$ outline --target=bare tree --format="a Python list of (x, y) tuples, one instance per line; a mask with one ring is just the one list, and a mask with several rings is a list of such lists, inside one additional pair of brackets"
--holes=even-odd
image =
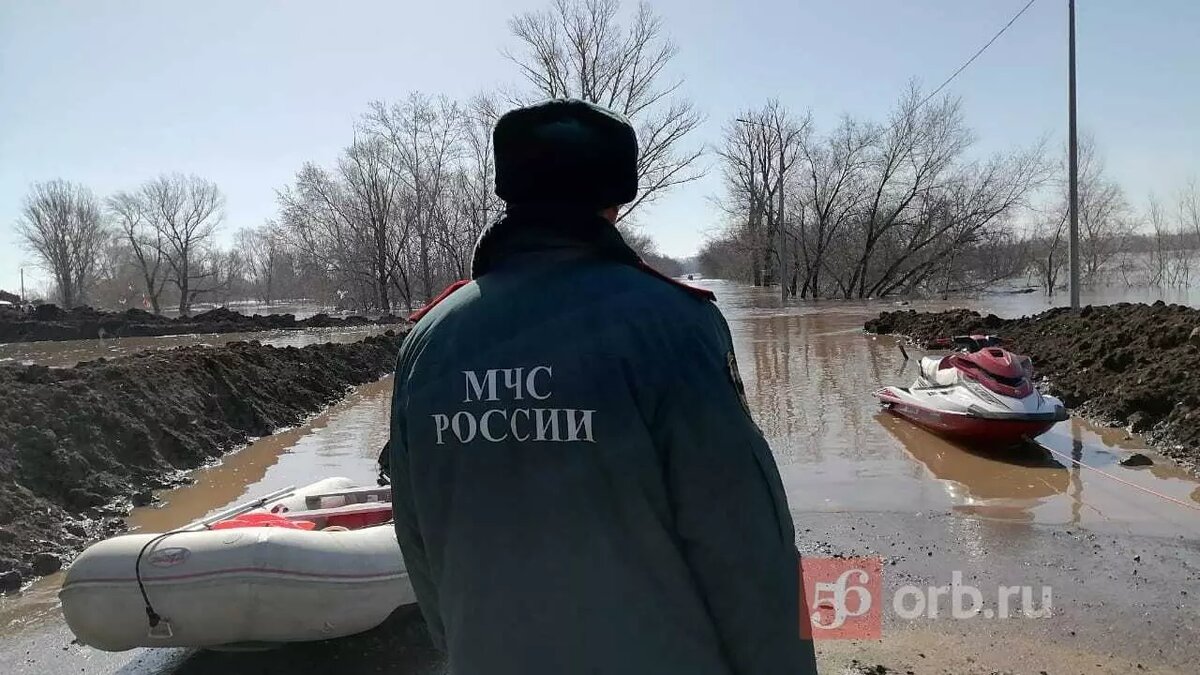
[[(462, 251), (474, 242), (473, 236), (465, 246), (461, 240), (464, 228), (472, 229), (487, 212), (465, 213), (457, 189), (462, 187), (464, 156), (476, 165), (471, 173), (479, 175), (481, 152), (490, 153), (490, 145), (481, 146), (477, 137), (473, 147), (464, 148), (464, 134), (478, 136), (481, 121), (495, 119), (488, 115), (489, 105), (481, 102), (471, 114), (447, 98), (431, 100), (420, 94), (412, 94), (401, 104), (386, 105), (380, 102), (373, 103), (363, 122), (362, 131), (387, 143), (390, 149), (391, 166), (405, 187), (404, 216), (413, 235), (415, 250), (406, 250), (406, 254), (415, 254), (421, 300), (429, 300), (448, 280), (445, 275), (446, 267), (462, 267)], [(407, 265), (400, 265), (404, 287), (399, 289), (411, 306), (412, 293), (408, 289)], [(491, 171), (490, 161), (482, 170)], [(476, 119), (473, 123), (468, 115), (474, 115)]]
[(161, 313), (161, 299), (168, 280), (163, 232), (150, 224), (150, 205), (143, 198), (144, 193), (118, 192), (106, 201), (110, 216), (117, 224), (119, 234), (125, 241), (139, 269), (145, 299), (155, 314)]
[(278, 226), (271, 220), (257, 228), (244, 228), (238, 231), (235, 238), (237, 249), (241, 255), (242, 271), (247, 274), (258, 299), (269, 305), (276, 299), (276, 281), (282, 267), (287, 259), (283, 235)]
[(1009, 225), (1047, 175), (1041, 146), (981, 161), (968, 161), (964, 155), (972, 140), (955, 99), (945, 99), (931, 104), (914, 86), (901, 100), (887, 127), (846, 119), (825, 137), (811, 133), (808, 118), (792, 121), (775, 106), (743, 113), (728, 127), (721, 155), (726, 179), (725, 211), (731, 216), (730, 226), (706, 245), (705, 265), (749, 264), (747, 276), (757, 284), (778, 280), (769, 262), (779, 259), (777, 239), (782, 232), (791, 273), (783, 280), (794, 294), (812, 298), (833, 294), (849, 298), (875, 297), (926, 289), (940, 292), (977, 287), (1024, 269)]
[(665, 33), (662, 21), (645, 2), (639, 4), (628, 25), (620, 23), (620, 0), (556, 0), (549, 11), (523, 13), (511, 18), (509, 27), (519, 46), (505, 55), (517, 65), (536, 97), (575, 97), (604, 106), (628, 117), (637, 129), (639, 141), (639, 195), (621, 214), (622, 219), (676, 185), (694, 180), (702, 174), (695, 165), (702, 152), (698, 149), (685, 149), (682, 142), (703, 120), (690, 100), (677, 95), (683, 80), (668, 78), (667, 69), (679, 50)]
[(1039, 280), (1047, 296), (1052, 296), (1058, 287), (1058, 279), (1067, 261), (1066, 225), (1068, 217), (1068, 210), (1060, 205), (1049, 213), (1041, 214), (1034, 224), (1028, 243), (1027, 255), (1032, 267), (1037, 273)]
[(1129, 237), (1136, 228), (1130, 207), (1120, 184), (1108, 178), (1105, 172), (1105, 164), (1093, 136), (1087, 134), (1079, 145), (1079, 165), (1078, 198), (1082, 273), (1088, 282), (1098, 281), (1108, 264), (1123, 251)]
[(1200, 246), (1200, 185), (1194, 178), (1178, 193), (1178, 217), (1182, 227), (1187, 229), (1194, 238), (1195, 245)]
[(36, 255), (45, 269), (51, 273), (60, 302), (68, 308), (85, 302), (87, 288), (93, 279), (99, 254), (107, 236), (98, 201), (89, 189), (83, 186), (60, 180), (33, 184), (25, 200), (21, 218), (17, 221), (17, 230), (28, 249)]
[(904, 223), (921, 204), (918, 198), (938, 184), (952, 164), (971, 143), (972, 138), (962, 119), (961, 104), (957, 99), (947, 98), (928, 104), (919, 88), (914, 84), (896, 107), (888, 126), (875, 132), (866, 177), (868, 195), (856, 246), (859, 252), (848, 279), (838, 279), (844, 297), (869, 297), (872, 289), (887, 280), (872, 277), (879, 247), (888, 244), (888, 235)]
[(827, 252), (845, 227), (854, 221), (867, 195), (863, 183), (872, 141), (871, 129), (845, 116), (832, 135), (822, 138), (807, 135), (802, 146), (803, 156), (797, 193), (798, 202), (811, 208), (797, 209), (804, 214), (799, 220), (799, 252), (805, 275), (799, 293), (799, 297), (819, 297), (822, 291), (822, 271), (831, 271)]
[[(920, 195), (916, 217), (896, 228), (884, 249), (885, 254), (872, 272), (876, 282), (867, 289), (866, 297), (875, 297), (911, 291), (929, 280), (942, 277), (942, 292), (983, 287), (1019, 272), (1022, 261), (1010, 256), (1011, 265), (998, 265), (995, 257), (982, 256), (968, 268), (962, 265), (966, 256), (980, 250), (992, 252), (1008, 247), (1011, 231), (1007, 221), (1026, 203), (1026, 199), (1045, 179), (1047, 174), (1041, 147), (1036, 146), (980, 162), (971, 162), (955, 167), (938, 187)], [(973, 273), (964, 275), (964, 268)]]
[(795, 118), (775, 99), (760, 109), (743, 111), (726, 127), (725, 142), (719, 154), (724, 161), (726, 185), (731, 198), (727, 208), (735, 218), (744, 218), (746, 232), (749, 236), (755, 284), (786, 283), (781, 275), (784, 269), (784, 250), (787, 240), (794, 238), (796, 227), (790, 220), (800, 220), (799, 216), (790, 219), (786, 193), (791, 183), (788, 178), (800, 157), (810, 126), (810, 117)]
[(88, 291), (88, 301), (95, 306), (105, 308), (136, 306), (142, 296), (140, 271), (127, 241), (119, 231), (111, 231), (100, 247), (95, 275)]
[[(495, 171), (491, 133), (498, 114), (493, 98), (479, 95), (464, 104), (414, 93), (397, 103), (373, 102), (355, 128), (356, 139), (332, 171), (307, 163), (297, 175), (293, 185), (279, 191), (280, 229), (295, 256), (293, 270), (305, 280), (333, 284), (340, 304), (389, 310), (404, 305), (411, 310), (451, 282), (469, 276), (473, 249), (482, 231), (503, 213), (503, 204), (494, 194)], [(243, 245), (250, 271), (256, 269), (253, 245)], [(263, 274), (250, 272), (262, 284)]]
[(390, 159), (387, 146), (378, 139), (361, 139), (350, 146), (339, 161), (337, 173), (332, 174), (312, 164), (306, 164), (296, 176), (295, 186), (279, 192), (282, 225), (298, 247), (321, 262), (335, 277), (342, 289), (356, 289), (360, 297), (367, 291), (372, 299), (367, 304), (389, 312), (392, 306), (390, 293), (401, 263), (407, 235), (402, 216), (401, 194), (403, 186)]
[(166, 266), (166, 279), (179, 290), (179, 314), (186, 317), (190, 312), (191, 305), (200, 294), (214, 290), (217, 285), (213, 265), (198, 264), (207, 253), (212, 238), (223, 217), (224, 198), (215, 183), (193, 175), (171, 174), (158, 177), (143, 184), (138, 194), (143, 207), (146, 221), (154, 232), (153, 240)]
[(456, 216), (456, 224), (445, 229), (444, 246), (451, 269), (456, 278), (466, 278), (470, 273), (470, 259), (475, 244), (484, 229), (503, 214), (504, 204), (494, 193), (495, 171), (491, 132), (499, 115), (494, 99), (485, 94), (474, 97), (461, 111), (459, 139), (462, 145), (459, 168), (455, 172), (452, 189), (450, 193), (453, 204), (450, 209)]

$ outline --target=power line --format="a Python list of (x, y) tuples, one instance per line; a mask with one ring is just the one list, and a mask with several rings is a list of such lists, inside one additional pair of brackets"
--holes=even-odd
[(968, 67), (1008, 30), (1037, 0), (1029, 0), (1000, 30), (934, 90), (914, 107), (914, 111), (921, 107), (935, 96)]

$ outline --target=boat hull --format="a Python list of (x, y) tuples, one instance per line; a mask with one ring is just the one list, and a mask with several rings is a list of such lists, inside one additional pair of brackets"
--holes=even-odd
[(1047, 432), (1057, 423), (1068, 417), (1062, 406), (1055, 406), (1051, 411), (1013, 414), (988, 413), (939, 409), (906, 399), (901, 392), (897, 392), (890, 387), (876, 392), (876, 396), (888, 411), (934, 433), (953, 440), (984, 446), (1010, 446), (1036, 437)]
[(890, 412), (934, 433), (956, 440), (995, 445), (1012, 445), (1038, 436), (1050, 430), (1056, 421), (1002, 420), (977, 418), (961, 413), (950, 413), (901, 404), (886, 406)]

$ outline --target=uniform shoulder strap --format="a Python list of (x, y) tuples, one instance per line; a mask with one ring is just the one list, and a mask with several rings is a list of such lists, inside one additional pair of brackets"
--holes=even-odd
[(414, 323), (418, 321), (430, 311), (454, 292), (466, 284), (470, 283), (470, 280), (460, 280), (452, 283), (437, 296), (429, 301), (422, 307), (409, 315), (408, 320)]
[(656, 278), (680, 289), (692, 296), (706, 301), (715, 302), (716, 298), (715, 293), (710, 290), (701, 288), (687, 284), (666, 275), (653, 268), (644, 262), (640, 261), (635, 267), (640, 270)]

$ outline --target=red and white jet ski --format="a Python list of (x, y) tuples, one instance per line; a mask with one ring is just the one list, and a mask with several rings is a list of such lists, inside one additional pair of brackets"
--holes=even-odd
[(1032, 363), (1029, 357), (1014, 354), (1000, 347), (998, 337), (976, 335), (936, 341), (933, 346), (959, 348), (956, 352), (944, 357), (923, 357), (919, 364), (919, 377), (909, 388), (889, 386), (873, 392), (885, 409), (935, 433), (960, 441), (993, 446), (1011, 445), (1046, 432), (1057, 422), (1069, 419), (1068, 411), (1059, 399), (1039, 393), (1032, 383)]

